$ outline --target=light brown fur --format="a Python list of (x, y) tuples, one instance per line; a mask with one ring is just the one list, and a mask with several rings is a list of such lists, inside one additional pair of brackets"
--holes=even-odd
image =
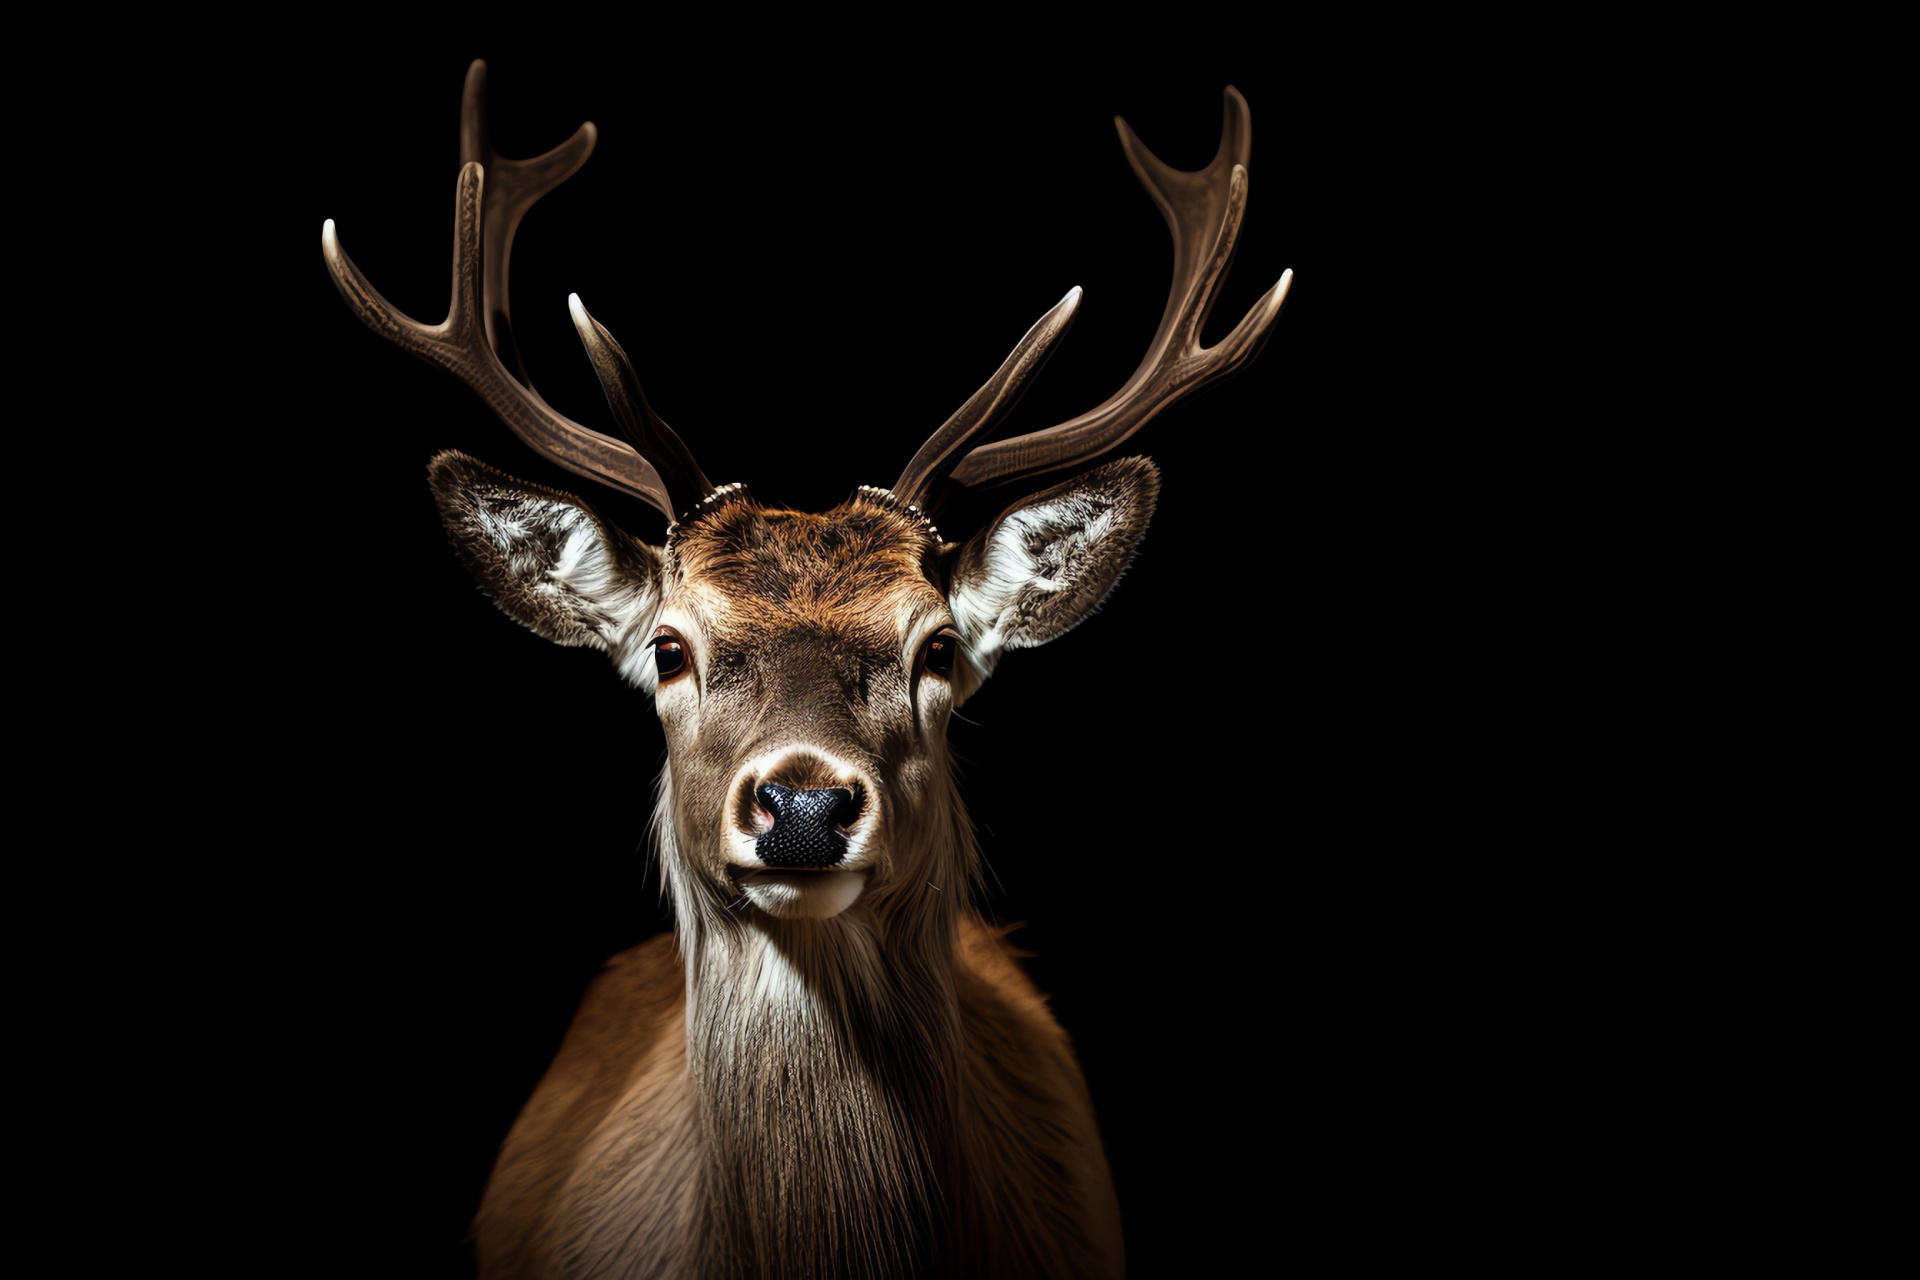
[[(552, 639), (605, 648), (628, 677), (653, 690), (669, 748), (654, 829), (679, 931), (618, 956), (592, 987), (558, 1057), (507, 1139), (474, 1228), (483, 1277), (1121, 1276), (1124, 1268), (1117, 1205), (1085, 1084), (1066, 1037), (999, 937), (966, 905), (981, 866), (946, 746), (947, 717), (1007, 649), (1039, 645), (1091, 614), (1125, 567), (1151, 513), (1157, 477), (1150, 463), (1125, 459), (1018, 503), (966, 547), (940, 544), (923, 518), (867, 491), (823, 516), (765, 508), (738, 492), (677, 527), (663, 549), (635, 544), (568, 495), (521, 484), (455, 454), (435, 462), (434, 488), (461, 556), (503, 609)], [(858, 786), (860, 862), (861, 888), (850, 904), (818, 919), (751, 906), (739, 878), (759, 782), (815, 788)], [(967, 659), (942, 676), (924, 663), (927, 636), (956, 636)], [(666, 678), (648, 664), (655, 633), (684, 645), (686, 664)]]
[[(694, 1260), (685, 1254), (701, 1153), (686, 1058), (685, 974), (673, 936), (662, 935), (615, 957), (591, 986), (557, 1056), (505, 1143), (474, 1230), (486, 1275), (502, 1277), (684, 1275)], [(959, 1096), (965, 1163), (979, 1173), (955, 1188), (953, 1240), (982, 1242), (936, 1263), (934, 1271), (956, 1275), (1033, 1276), (1115, 1275), (1121, 1272), (1120, 1222), (1089, 1099), (1069, 1042), (998, 934), (970, 915), (963, 917), (954, 956), (960, 1017), (967, 1048)], [(612, 1239), (598, 1225), (610, 1220), (623, 1225)], [(620, 1245), (625, 1260), (608, 1256), (608, 1244)]]

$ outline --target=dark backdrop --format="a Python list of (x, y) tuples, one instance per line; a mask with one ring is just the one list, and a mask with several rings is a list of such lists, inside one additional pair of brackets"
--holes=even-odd
[[(1456, 1031), (1421, 953), (1442, 933), (1420, 830), (1436, 817), (1423, 771), (1448, 744), (1425, 706), (1445, 684), (1437, 611), (1456, 594), (1421, 492), (1444, 464), (1423, 434), (1438, 383), (1412, 353), (1443, 286), (1402, 272), (1428, 228), (1435, 125), (1362, 43), (1240, 34), (1175, 58), (1158, 44), (1025, 66), (904, 49), (882, 56), (739, 59), (662, 44), (618, 56), (590, 35), (551, 49), (504, 37), (400, 54), (360, 31), (354, 57), (278, 68), (207, 109), (241, 125), (238, 166), (259, 180), (227, 196), (253, 260), (221, 244), (222, 213), (203, 215), (239, 320), (229, 342), (266, 375), (241, 447), (278, 488), (246, 498), (226, 607), (250, 629), (218, 676), (236, 715), (212, 804), (242, 848), (247, 908), (206, 928), (213, 1000), (245, 1056), (213, 1089), (244, 1143), (243, 1167), (272, 1188), (258, 1247), (329, 1273), (460, 1276), (472, 1265), (463, 1237), (499, 1143), (559, 1043), (581, 990), (605, 958), (670, 926), (644, 834), (664, 745), (647, 698), (622, 686), (601, 654), (552, 646), (513, 624), (476, 591), (446, 544), (423, 479), (430, 454), (455, 447), (531, 480), (586, 487), (533, 457), (469, 392), (376, 338), (340, 302), (318, 252), (322, 218), (388, 299), (430, 322), (446, 308), (460, 84), (473, 55), (489, 59), (494, 142), (505, 155), (536, 154), (592, 118), (601, 144), (582, 172), (528, 215), (515, 244), (511, 299), (529, 370), (552, 404), (592, 426), (610, 419), (565, 311), (574, 290), (632, 354), (651, 400), (719, 481), (746, 479), (760, 498), (819, 510), (861, 483), (884, 483), (1070, 285), (1086, 289), (1079, 321), (1006, 430), (1036, 429), (1091, 407), (1126, 379), (1156, 325), (1171, 267), (1165, 226), (1123, 162), (1110, 119), (1118, 113), (1169, 163), (1199, 168), (1215, 151), (1223, 85), (1237, 84), (1253, 108), (1252, 194), (1238, 257), (1206, 336), (1216, 341), (1287, 267), (1297, 279), (1269, 346), (1249, 371), (1166, 414), (1127, 446), (1163, 466), (1163, 499), (1140, 557), (1101, 615), (1046, 649), (1012, 654), (951, 730), (989, 866), (982, 910), (1009, 923), (1085, 1063), (1117, 1181), (1135, 1274), (1216, 1273), (1246, 1251), (1359, 1256), (1402, 1239), (1407, 1187), (1448, 1164), (1423, 1138)], [(593, 495), (627, 530), (657, 540), (664, 522), (642, 504)]]

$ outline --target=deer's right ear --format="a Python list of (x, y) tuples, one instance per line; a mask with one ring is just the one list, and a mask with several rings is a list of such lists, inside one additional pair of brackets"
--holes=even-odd
[(648, 643), (664, 595), (663, 554), (602, 520), (586, 502), (572, 495), (514, 478), (450, 450), (433, 458), (428, 476), (443, 521), (456, 552), (481, 587), (502, 611), (543, 637), (563, 645), (595, 647), (609, 653), (621, 675), (637, 687), (653, 692), (656, 675)]

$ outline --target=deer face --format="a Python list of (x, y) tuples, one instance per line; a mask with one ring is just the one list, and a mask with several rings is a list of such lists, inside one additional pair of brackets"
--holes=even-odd
[(768, 510), (737, 500), (675, 532), (673, 580), (654, 628), (655, 699), (670, 751), (674, 833), (689, 871), (775, 915), (832, 915), (853, 902), (871, 879), (898, 879), (917, 869), (900, 864), (924, 825), (931, 778), (945, 768), (944, 743), (957, 636), (948, 603), (933, 583), (939, 547), (922, 523), (879, 503), (855, 500), (821, 516)]
[(769, 509), (734, 489), (674, 527), (665, 548), (650, 547), (609, 526), (578, 498), (502, 475), (458, 454), (442, 454), (432, 465), (431, 480), (454, 545), (482, 586), (507, 613), (551, 640), (606, 649), (625, 678), (652, 693), (669, 749), (661, 809), (673, 892), (741, 917), (820, 918), (838, 915), (860, 900), (896, 901), (945, 882), (934, 827), (957, 819), (945, 742), (949, 712), (979, 687), (1006, 650), (1045, 643), (1093, 612), (1124, 571), (1152, 514), (1158, 472), (1144, 459), (1124, 459), (1015, 504), (966, 545), (943, 544), (926, 520), (873, 489), (822, 515)]

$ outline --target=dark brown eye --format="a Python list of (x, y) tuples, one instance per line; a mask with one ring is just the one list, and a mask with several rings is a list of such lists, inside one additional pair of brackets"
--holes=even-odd
[(679, 638), (671, 635), (656, 636), (651, 642), (654, 651), (659, 681), (665, 682), (680, 674), (686, 669), (687, 661), (685, 650)]
[(958, 646), (958, 636), (951, 632), (943, 631), (929, 638), (923, 649), (923, 659), (926, 669), (933, 674), (950, 679)]

